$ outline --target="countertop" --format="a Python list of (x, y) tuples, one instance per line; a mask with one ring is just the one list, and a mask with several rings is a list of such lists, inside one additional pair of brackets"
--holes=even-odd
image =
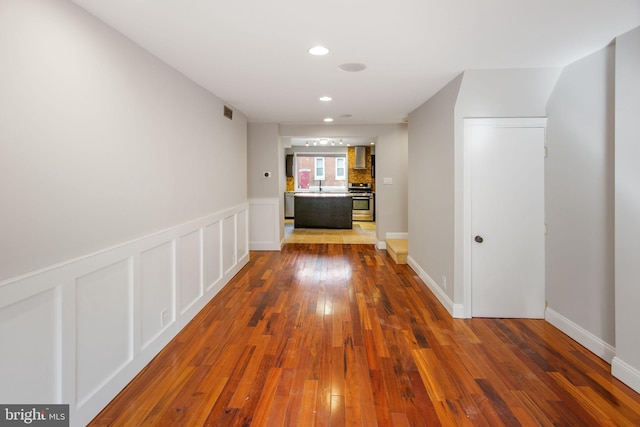
[(334, 192), (301, 192), (299, 193), (294, 193), (295, 197), (316, 198), (338, 197), (343, 198), (348, 197), (352, 197), (353, 195), (352, 193)]

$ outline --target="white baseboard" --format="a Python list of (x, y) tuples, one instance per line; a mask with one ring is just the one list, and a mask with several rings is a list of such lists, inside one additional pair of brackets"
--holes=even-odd
[(615, 356), (615, 348), (601, 339), (552, 309), (547, 307), (545, 314), (545, 320), (582, 345), (590, 351), (607, 362), (611, 364)]
[(455, 318), (467, 318), (466, 314), (465, 316), (464, 304), (454, 303), (453, 306), (453, 310), (452, 317)]
[(415, 261), (411, 256), (408, 256), (407, 261), (408, 264), (418, 275), (426, 284), (428, 287), (434, 294), (439, 301), (447, 310), (453, 316), (460, 309), (455, 306), (459, 306), (459, 304), (454, 305), (453, 302), (436, 283)]
[(612, 375), (617, 378), (624, 383), (637, 392), (640, 393), (640, 371), (617, 357), (614, 357), (611, 363), (612, 367)]

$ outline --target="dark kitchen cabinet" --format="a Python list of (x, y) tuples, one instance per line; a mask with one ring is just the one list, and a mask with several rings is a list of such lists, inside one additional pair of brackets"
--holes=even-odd
[(371, 177), (374, 178), (375, 178), (375, 155), (371, 155)]
[(285, 166), (286, 168), (286, 177), (293, 177), (293, 165), (294, 155), (290, 154), (286, 156)]
[(295, 195), (294, 200), (294, 228), (319, 228), (342, 229), (352, 229), (352, 208), (353, 202), (351, 196), (328, 196), (308, 194)]

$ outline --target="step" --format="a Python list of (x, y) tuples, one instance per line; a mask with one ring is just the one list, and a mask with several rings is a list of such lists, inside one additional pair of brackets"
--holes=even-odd
[(386, 248), (387, 252), (397, 264), (407, 264), (408, 246), (408, 239), (386, 239)]

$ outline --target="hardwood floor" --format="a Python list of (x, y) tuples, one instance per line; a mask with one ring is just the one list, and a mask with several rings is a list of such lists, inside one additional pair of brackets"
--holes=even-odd
[(611, 376), (611, 367), (543, 320), (497, 319), (452, 319), (408, 265), (395, 265), (388, 255), (372, 245), (287, 244), (282, 252), (252, 252), (250, 262), (201, 312), (94, 420), (91, 425), (242, 426), (502, 426), (559, 426), (640, 425), (640, 396)]

